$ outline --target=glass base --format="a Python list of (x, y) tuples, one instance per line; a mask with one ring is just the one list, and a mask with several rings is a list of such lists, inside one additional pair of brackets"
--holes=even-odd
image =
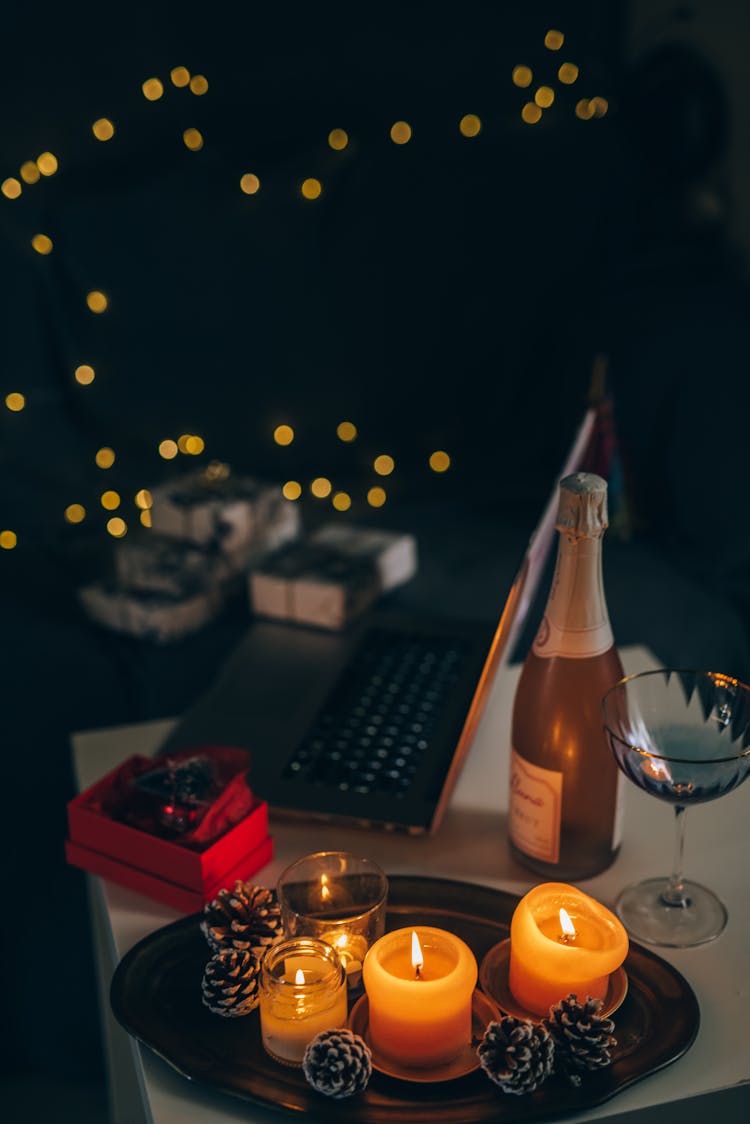
[(687, 901), (686, 905), (669, 905), (662, 895), (669, 881), (663, 877), (650, 879), (626, 887), (620, 894), (616, 903), (616, 911), (628, 932), (636, 940), (664, 947), (687, 948), (710, 942), (720, 935), (727, 923), (727, 910), (715, 894), (699, 884), (685, 880), (683, 885)]

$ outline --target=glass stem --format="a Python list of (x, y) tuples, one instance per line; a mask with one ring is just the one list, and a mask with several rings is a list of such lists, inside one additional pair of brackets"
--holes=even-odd
[(675, 822), (676, 826), (672, 873), (662, 893), (662, 899), (665, 904), (672, 907), (687, 908), (691, 904), (689, 898), (685, 893), (683, 881), (683, 860), (686, 807), (679, 804), (675, 806)]

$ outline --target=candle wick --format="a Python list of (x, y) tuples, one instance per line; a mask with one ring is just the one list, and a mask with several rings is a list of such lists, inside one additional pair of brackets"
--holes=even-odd
[(415, 966), (415, 971), (416, 979), (421, 979), (421, 975), (422, 965), (418, 963)]

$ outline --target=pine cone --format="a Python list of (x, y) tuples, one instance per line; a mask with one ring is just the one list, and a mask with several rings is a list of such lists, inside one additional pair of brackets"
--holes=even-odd
[(217, 897), (204, 906), (204, 914), (200, 927), (214, 953), (226, 948), (251, 952), (259, 961), (269, 946), (277, 942), (282, 935), (280, 907), (272, 891), (237, 879), (233, 890), (221, 889)]
[(477, 1050), (482, 1067), (491, 1080), (505, 1092), (519, 1095), (532, 1092), (547, 1078), (553, 1068), (554, 1056), (554, 1042), (546, 1026), (534, 1023), (529, 1019), (518, 1019), (512, 1016), (504, 1016), (498, 1021), (492, 1021), (488, 1024)]
[(336, 1099), (348, 1097), (363, 1091), (367, 1086), (372, 1070), (371, 1052), (363, 1038), (347, 1029), (322, 1031), (307, 1045), (303, 1059), (303, 1071), (306, 1078), (316, 1091)]
[(611, 1050), (616, 1044), (613, 1019), (599, 1015), (603, 1000), (588, 997), (583, 1004), (578, 1003), (576, 994), (572, 993), (550, 1008), (550, 1016), (545, 1022), (555, 1042), (556, 1068), (565, 1073), (572, 1084), (577, 1085), (581, 1083), (580, 1072), (605, 1067), (612, 1063)]
[(227, 1017), (247, 1016), (259, 1003), (259, 962), (250, 952), (224, 949), (211, 957), (205, 968), (202, 983), (202, 1001), (213, 1013)]

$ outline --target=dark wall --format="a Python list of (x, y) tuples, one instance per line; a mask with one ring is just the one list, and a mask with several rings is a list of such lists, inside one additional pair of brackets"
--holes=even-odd
[[(14, 107), (0, 140), (3, 177), (45, 149), (59, 156), (60, 169), (0, 208), (6, 272), (3, 389), (27, 393), (28, 409), (4, 421), (8, 465), (19, 459), (24, 475), (6, 519), (35, 538), (61, 532), (60, 513), (69, 502), (84, 502), (94, 520), (102, 477), (91, 458), (102, 443), (114, 447), (118, 458), (107, 482), (128, 491), (152, 484), (167, 468), (156, 452), (159, 440), (186, 432), (203, 436), (207, 453), (243, 470), (278, 477), (336, 476), (361, 506), (377, 452), (394, 455), (393, 499), (435, 494), (436, 481), (425, 465), (435, 447), (450, 451), (454, 466), (438, 493), (464, 504), (470, 495), (493, 496), (497, 480), (513, 472), (520, 503), (537, 502), (584, 406), (593, 355), (599, 346), (597, 294), (608, 248), (613, 120), (577, 120), (576, 101), (616, 89), (622, 32), (620, 4), (506, 5), (387, 4), (362, 15), (343, 5), (181, 9), (179, 16), (131, 7), (107, 30), (96, 11), (17, 15), (19, 49), (1, 77)], [(522, 123), (520, 108), (542, 81), (555, 85), (557, 101), (536, 126)], [(168, 72), (178, 63), (209, 78), (205, 97), (171, 86)], [(360, 441), (346, 448), (335, 438), (335, 425), (346, 417), (360, 426)], [(83, 299), (89, 288), (101, 288), (111, 300), (105, 315), (91, 315)], [(281, 451), (271, 439), (274, 426), (284, 420), (297, 430), (295, 445)], [(117, 130), (110, 142), (95, 141), (89, 126), (99, 116), (110, 116)], [(471, 140), (459, 134), (458, 120), (469, 111), (481, 116), (482, 133)], [(521, 61), (535, 70), (531, 91), (514, 87), (510, 72)], [(580, 66), (579, 83), (566, 88), (554, 75), (566, 58)], [(167, 88), (158, 103), (144, 99), (140, 82), (156, 74)], [(305, 176), (319, 177), (324, 189), (316, 201), (302, 200), (298, 187)], [(410, 144), (395, 146), (388, 130), (400, 118), (414, 127)], [(29, 241), (40, 230), (54, 239), (53, 253), (41, 258)], [(332, 127), (346, 128), (351, 142), (334, 153), (325, 140)], [(95, 366), (96, 382), (80, 388), (72, 373), (81, 362)], [(558, 25), (567, 37), (562, 51), (547, 50), (543, 34)], [(193, 153), (181, 141), (184, 128), (200, 128), (205, 145)], [(238, 188), (245, 171), (259, 175), (262, 189), (252, 198)]]

